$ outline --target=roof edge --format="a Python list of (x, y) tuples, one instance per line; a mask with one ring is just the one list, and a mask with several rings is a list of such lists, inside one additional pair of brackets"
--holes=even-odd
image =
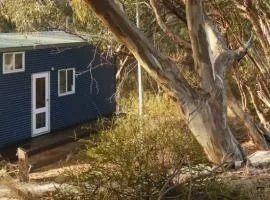
[(16, 47), (12, 47), (0, 48), (0, 51), (1, 53), (6, 52), (23, 51), (32, 50), (40, 49), (57, 48), (71, 47), (80, 46), (84, 46), (90, 43), (83, 41), (81, 42), (73, 42), (69, 43), (55, 44), (48, 44), (46, 45), (42, 44), (27, 46)]

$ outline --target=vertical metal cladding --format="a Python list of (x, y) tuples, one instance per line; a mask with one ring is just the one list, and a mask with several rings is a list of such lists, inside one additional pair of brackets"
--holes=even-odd
[[(50, 72), (50, 123), (51, 131), (71, 126), (83, 122), (112, 114), (115, 110), (115, 102), (113, 97), (115, 92), (116, 85), (115, 76), (115, 66), (105, 62), (101, 59), (100, 55), (95, 53), (94, 47), (89, 45), (71, 47), (27, 50), (25, 52), (25, 72), (21, 72), (8, 74), (3, 74), (2, 62), (3, 54), (0, 55), (0, 147), (17, 142), (24, 139), (31, 138), (32, 132), (32, 74), (46, 72)], [(58, 69), (75, 68), (77, 75), (75, 81), (75, 94), (58, 97)], [(92, 62), (92, 71), (88, 66)]]

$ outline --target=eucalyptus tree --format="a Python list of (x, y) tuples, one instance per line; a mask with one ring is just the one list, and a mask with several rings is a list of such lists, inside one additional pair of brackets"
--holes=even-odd
[[(239, 103), (232, 92), (230, 84), (225, 84), (227, 89), (228, 97), (228, 104), (230, 108), (237, 116), (243, 124), (248, 129), (247, 133), (258, 149), (265, 150), (269, 149), (270, 133), (270, 125), (265, 116), (270, 110), (269, 108), (266, 113), (265, 110), (258, 101), (257, 95), (266, 105), (269, 104), (270, 94), (268, 88), (270, 87), (269, 80), (264, 79), (268, 76), (262, 75), (262, 70), (267, 62), (263, 62), (264, 58), (258, 59), (251, 53), (259, 45), (255, 40), (253, 43), (253, 47), (247, 57), (250, 60), (255, 64), (255, 71), (250, 62), (241, 62), (240, 64), (234, 64), (233, 73), (228, 73), (229, 79), (234, 78), (236, 83), (238, 86), (242, 101), (242, 107)], [(243, 40), (251, 35), (252, 24), (243, 18), (244, 14), (238, 10), (238, 8), (232, 0), (226, 0), (224, 1), (205, 1), (205, 6), (208, 13), (217, 23), (220, 31), (222, 32), (231, 48), (236, 48), (241, 46)], [(180, 1), (160, 0), (169, 12), (170, 11), (180, 20), (186, 25), (186, 16), (184, 3)], [(163, 16), (163, 13), (160, 12), (158, 8), (158, 1), (154, 0), (150, 0), (156, 14), (157, 21), (167, 35), (171, 35), (172, 40), (183, 45), (187, 42), (177, 35), (172, 35), (169, 29), (159, 16)], [(250, 114), (249, 110), (250, 106), (247, 106), (247, 102), (243, 87), (242, 80), (248, 77), (250, 77), (249, 80), (244, 83), (247, 85), (251, 85), (251, 88), (247, 87), (251, 97), (251, 101), (257, 113), (260, 123)], [(192, 65), (192, 57), (187, 55), (188, 60), (187, 64)], [(258, 83), (258, 87), (252, 85), (252, 82)], [(256, 88), (258, 91), (254, 95), (252, 91)], [(188, 55), (190, 54), (187, 47), (184, 47)], [(263, 29), (265, 33), (267, 33), (267, 29)], [(259, 38), (260, 36), (257, 32), (256, 36)], [(249, 67), (243, 67), (243, 63)], [(268, 8), (264, 8), (266, 13)], [(262, 51), (260, 55), (265, 55)], [(260, 111), (264, 109), (264, 112)], [(259, 68), (259, 73), (257, 72)], [(250, 80), (252, 78), (255, 80)], [(243, 79), (239, 80), (239, 78)]]
[[(213, 15), (225, 29), (227, 37), (226, 37), (231, 46), (237, 46), (243, 38), (252, 32), (255, 36), (253, 47), (249, 52), (247, 57), (243, 61), (240, 68), (239, 65), (233, 69), (233, 77), (238, 87), (243, 109), (246, 111), (242, 117), (251, 122), (254, 131), (256, 131), (265, 137), (266, 140), (270, 141), (270, 93), (270, 81), (269, 77), (270, 71), (270, 58), (269, 54), (270, 44), (270, 0), (260, 0), (256, 1), (248, 0), (227, 0), (222, 2), (212, 1), (209, 6), (212, 11)], [(247, 111), (251, 113), (254, 109), (253, 113), (257, 116), (255, 120), (250, 115), (248, 116)], [(259, 121), (261, 123), (256, 123), (255, 121)]]
[(204, 150), (210, 161), (216, 164), (220, 164), (224, 162), (244, 161), (245, 157), (239, 144), (232, 134), (228, 125), (227, 114), (226, 90), (224, 85), (225, 77), (225, 73), (232, 64), (242, 59), (250, 46), (251, 40), (244, 47), (234, 51), (229, 49), (226, 45), (222, 36), (216, 26), (205, 13), (202, 5), (202, 1), (198, 0), (186, 0), (186, 13), (190, 39), (196, 71), (198, 74), (200, 88), (195, 88), (191, 86), (178, 69), (176, 64), (170, 59), (155, 48), (145, 36), (142, 32), (140, 32), (122, 11), (114, 1), (106, 0), (85, 0), (110, 30), (132, 53), (145, 69), (160, 85), (171, 96), (178, 101), (181, 112), (185, 119), (191, 131)]

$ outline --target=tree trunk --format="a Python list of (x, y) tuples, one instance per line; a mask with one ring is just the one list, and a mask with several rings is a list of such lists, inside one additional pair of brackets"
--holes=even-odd
[[(269, 149), (269, 134), (267, 130), (263, 130), (256, 121), (251, 119), (252, 117), (243, 110), (246, 108), (247, 101), (246, 96), (241, 83), (236, 77), (235, 79), (238, 85), (242, 99), (242, 104), (244, 107), (243, 109), (239, 106), (233, 95), (232, 95), (229, 87), (226, 87), (229, 93), (229, 103), (230, 107), (236, 114), (249, 131), (249, 135), (254, 142), (254, 143), (259, 149), (264, 150)], [(158, 23), (160, 27), (164, 32), (169, 37), (175, 42), (181, 46), (181, 42), (170, 35), (175, 35), (169, 29), (162, 21), (162, 14), (158, 8), (158, 0), (149, 0), (152, 6)], [(163, 4), (167, 8), (172, 12), (182, 21), (187, 25), (187, 21), (185, 9), (185, 5), (181, 1), (177, 2), (177, 5), (174, 5), (170, 2), (166, 0), (162, 0)], [(263, 82), (261, 85), (259, 81), (260, 86), (260, 90), (257, 92), (260, 99), (264, 104), (270, 108), (270, 93), (267, 86), (264, 86), (267, 81), (259, 80)], [(193, 58), (189, 51), (186, 49), (187, 57), (190, 57), (192, 62), (188, 62), (187, 64), (191, 70), (193, 67), (193, 72), (195, 71), (194, 68)], [(258, 68), (264, 69), (265, 73), (268, 69), (256, 62), (256, 59), (249, 55), (250, 58), (252, 58)], [(223, 50), (225, 46), (225, 42), (222, 43), (224, 44), (220, 43), (221, 48), (215, 48), (216, 52), (215, 54), (219, 54)], [(267, 29), (263, 29), (266, 35), (270, 35)], [(206, 78), (206, 82), (210, 79)], [(263, 76), (263, 78), (267, 76)]]
[(197, 90), (191, 87), (183, 76), (179, 71), (176, 64), (156, 50), (136, 27), (129, 21), (127, 17), (117, 6), (112, 0), (85, 0), (117, 38), (121, 42), (127, 47), (153, 79), (155, 79), (163, 89), (169, 93), (172, 97), (178, 100), (181, 109), (192, 133), (204, 150), (209, 160), (215, 164), (221, 164), (225, 162), (244, 161), (244, 155), (238, 143), (232, 134), (228, 126), (226, 113), (227, 109), (226, 95), (225, 88), (223, 84), (224, 76), (227, 67), (231, 65), (233, 61), (237, 60), (247, 50), (234, 52), (225, 48), (224, 44), (215, 26), (211, 24), (209, 20), (205, 21), (206, 16), (203, 13), (201, 1), (197, 0), (187, 0), (187, 21), (188, 21), (193, 53), (195, 64), (200, 75), (201, 81), (201, 90)]
[(223, 107), (222, 94), (219, 94), (219, 101), (217, 98), (213, 99), (209, 99), (204, 101), (199, 101), (197, 107), (194, 107), (194, 114), (190, 115), (188, 125), (193, 134), (197, 140), (203, 148), (209, 160), (216, 164), (220, 164), (226, 162), (241, 161), (244, 159), (244, 155), (240, 146), (232, 134), (229, 127), (222, 107)]

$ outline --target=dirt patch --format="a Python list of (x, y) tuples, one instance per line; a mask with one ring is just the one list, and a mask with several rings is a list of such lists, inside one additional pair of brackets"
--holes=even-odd
[(59, 163), (63, 163), (63, 161), (67, 162), (78, 152), (82, 150), (85, 146), (83, 143), (79, 142), (72, 142), (67, 144), (54, 148), (41, 152), (30, 157), (31, 171), (33, 172), (41, 170), (45, 167), (49, 168), (51, 164), (53, 168), (54, 167)]
[(51, 179), (55, 179), (56, 182), (61, 182), (65, 181), (65, 177), (75, 174), (79, 175), (80, 174), (86, 172), (90, 169), (91, 166), (88, 164), (76, 164), (74, 165), (73, 165), (51, 169), (45, 171), (32, 173), (30, 175), (30, 180), (38, 181)]

